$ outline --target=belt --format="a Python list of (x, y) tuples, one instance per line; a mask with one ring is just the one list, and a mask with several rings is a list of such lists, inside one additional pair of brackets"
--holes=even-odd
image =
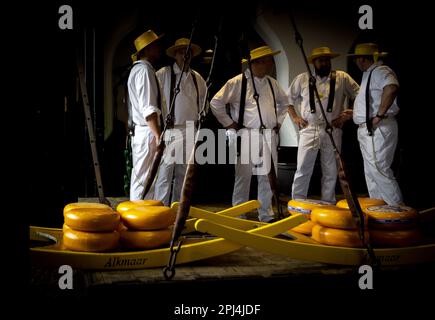
[[(378, 123), (386, 122), (390, 121), (395, 120), (395, 116), (393, 115), (387, 115)], [(366, 127), (366, 122), (362, 123), (357, 125), (360, 126), (358, 127), (362, 128)]]

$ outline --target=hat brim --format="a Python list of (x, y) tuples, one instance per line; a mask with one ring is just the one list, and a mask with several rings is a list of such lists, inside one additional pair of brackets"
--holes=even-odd
[[(265, 57), (270, 56), (274, 56), (282, 52), (280, 51), (282, 50), (276, 50), (278, 51), (274, 51), (270, 53), (266, 54), (253, 58), (250, 59), (251, 62), (259, 59)], [(246, 59), (242, 59), (242, 63), (246, 63), (249, 61)]]
[[(169, 47), (166, 51), (166, 55), (172, 58), (175, 58), (175, 53), (178, 49), (183, 48), (187, 48), (187, 45), (176, 45)], [(198, 45), (191, 43), (192, 57), (195, 57), (199, 55), (202, 51), (201, 47)]]
[(335, 53), (327, 53), (323, 54), (313, 55), (308, 57), (308, 61), (309, 63), (313, 63), (313, 60), (320, 57), (328, 57), (332, 59), (337, 57), (341, 54)]
[(131, 55), (132, 60), (137, 59), (137, 55), (147, 47), (153, 43), (154, 43), (162, 38), (165, 34), (162, 34), (155, 39), (139, 50)]
[(376, 52), (378, 53), (374, 52), (376, 53), (366, 54), (357, 54), (355, 53), (351, 54), (347, 54), (348, 57), (363, 56), (372, 56), (376, 54), (377, 54), (378, 57), (384, 57), (388, 55), (388, 52)]

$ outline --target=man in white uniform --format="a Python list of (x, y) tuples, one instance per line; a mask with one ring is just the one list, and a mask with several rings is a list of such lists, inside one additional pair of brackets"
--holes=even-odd
[[(175, 95), (174, 91), (182, 73), (183, 63), (185, 68), (180, 84), (180, 90), (176, 97), (174, 106), (171, 114), (171, 118), (173, 123), (167, 130), (165, 134), (166, 147), (160, 167), (155, 187), (155, 199), (160, 200), (167, 206), (172, 202), (180, 200), (182, 185), (187, 167), (186, 155), (186, 126), (188, 121), (191, 129), (193, 129), (198, 117), (199, 112), (203, 105), (206, 93), (206, 85), (205, 81), (200, 74), (190, 68), (190, 64), (191, 58), (198, 56), (201, 52), (201, 48), (192, 42), (191, 49), (187, 56), (187, 60), (184, 62), (187, 47), (189, 43), (189, 39), (183, 38), (176, 40), (174, 45), (165, 50), (167, 55), (175, 59), (174, 65), (164, 67), (157, 72), (157, 77), (163, 89), (163, 94), (166, 102), (162, 111), (165, 119), (169, 112), (172, 99)], [(193, 147), (193, 140), (190, 146)], [(190, 154), (190, 149), (187, 153)]]
[[(277, 173), (277, 156), (278, 130), (284, 119), (288, 105), (287, 96), (277, 81), (268, 75), (274, 66), (273, 56), (281, 51), (273, 51), (266, 45), (250, 51), (255, 86), (259, 95), (260, 111), (255, 100), (251, 74), (249, 70), (229, 80), (214, 97), (210, 102), (212, 112), (227, 131), (227, 135), (231, 138), (237, 135), (236, 130), (239, 130), (239, 135), (251, 134), (251, 139), (259, 134), (262, 142), (263, 136), (258, 130), (263, 126), (271, 132), (271, 143), (270, 150)], [(234, 186), (232, 204), (236, 205), (249, 200), (250, 183), (253, 172), (257, 173), (251, 157), (247, 163), (241, 161), (249, 150), (244, 143), (241, 148), (241, 153), (237, 160), (235, 167), (235, 182)], [(272, 193), (268, 179), (267, 172), (257, 175), (258, 185), (258, 200), (262, 203), (258, 211), (260, 221), (267, 222), (273, 221), (274, 215), (272, 208)], [(241, 99), (244, 99), (245, 103), (243, 119), (239, 120)], [(246, 78), (245, 97), (242, 97), (242, 78)], [(226, 104), (229, 104), (231, 116), (226, 113)]]
[[(129, 100), (131, 115), (134, 127), (134, 134), (131, 141), (133, 165), (131, 175), (130, 200), (137, 200), (142, 198), (144, 190), (144, 184), (155, 153), (160, 134), (159, 117), (161, 113), (160, 108), (160, 102), (161, 98), (159, 86), (152, 63), (154, 63), (159, 59), (161, 50), (158, 40), (163, 36), (157, 36), (152, 30), (148, 30), (138, 37), (134, 42), (136, 52), (132, 57), (135, 62), (130, 72), (127, 84), (128, 88)], [(145, 197), (147, 199), (153, 199), (153, 192), (151, 189)]]
[(378, 58), (387, 54), (378, 51), (378, 45), (371, 43), (363, 43), (356, 46), (353, 56), (356, 64), (363, 73), (361, 89), (355, 101), (354, 107), (353, 120), (359, 127), (357, 132), (364, 163), (365, 177), (369, 194), (371, 198), (383, 199), (388, 205), (398, 205), (403, 203), (402, 196), (399, 186), (390, 167), (393, 161), (398, 138), (398, 128), (395, 116), (399, 111), (396, 99), (399, 87), (397, 76), (389, 67), (382, 65)]
[[(306, 72), (297, 76), (290, 85), (288, 92), (290, 106), (288, 111), (290, 116), (299, 129), (299, 141), (297, 157), (297, 168), (292, 187), (292, 199), (306, 199), (315, 162), (319, 149), (322, 174), (321, 183), (321, 199), (332, 204), (336, 203), (335, 190), (337, 175), (337, 166), (334, 151), (329, 137), (325, 130), (326, 124), (313, 88), (310, 87), (309, 81), (310, 75)], [(331, 59), (340, 55), (332, 52), (329, 47), (320, 47), (314, 49), (307, 60), (314, 65), (316, 85), (328, 121), (333, 127), (332, 134), (337, 147), (340, 152), (342, 139), (342, 125), (352, 117), (352, 110), (345, 110), (345, 98), (354, 99), (358, 93), (359, 86), (346, 72), (331, 70)], [(296, 111), (294, 106), (300, 102), (300, 116)]]

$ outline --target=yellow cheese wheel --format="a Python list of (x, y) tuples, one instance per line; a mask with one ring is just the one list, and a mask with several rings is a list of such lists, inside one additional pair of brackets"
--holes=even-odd
[(64, 214), (65, 213), (73, 209), (80, 209), (87, 208), (92, 209), (96, 208), (101, 209), (112, 209), (108, 205), (100, 203), (81, 202), (78, 202), (74, 203), (70, 203), (65, 206), (63, 210)]
[(119, 213), (121, 213), (131, 209), (134, 208), (142, 206), (163, 206), (162, 202), (158, 200), (134, 200), (130, 201), (127, 201), (119, 203), (116, 209)]
[(312, 209), (317, 208), (320, 206), (325, 205), (331, 205), (331, 203), (319, 200), (309, 199), (293, 199), (288, 202), (288, 209), (289, 213), (294, 214), (308, 214), (308, 218), (311, 213)]
[[(339, 208), (335, 206), (321, 206), (323, 207), (313, 209), (311, 215), (311, 219), (312, 221), (325, 227), (341, 229), (356, 229), (357, 227), (353, 219), (351, 211), (348, 209)], [(364, 214), (365, 221), (364, 222), (365, 228), (367, 225), (367, 218)]]
[(125, 230), (121, 231), (120, 236), (120, 241), (122, 246), (126, 248), (135, 249), (151, 249), (160, 247), (169, 243), (171, 239), (172, 235), (172, 230), (168, 229), (161, 229), (163, 230), (145, 231), (137, 231)]
[(120, 215), (116, 212), (111, 209), (95, 208), (75, 208), (77, 209), (72, 209), (65, 213), (64, 214), (64, 221), (66, 225), (75, 230), (81, 231), (94, 232), (102, 232), (113, 231), (117, 228), (120, 221)]
[(370, 230), (370, 234), (371, 242), (374, 246), (381, 247), (404, 247), (417, 245), (421, 243), (423, 238), (420, 230), (415, 228), (414, 229), (400, 230)]
[[(386, 203), (382, 199), (378, 199), (363, 197), (358, 197), (358, 201), (360, 205), (361, 209), (368, 208), (366, 207), (374, 206), (385, 205)], [(338, 201), (336, 205), (338, 207), (342, 208), (349, 209), (349, 206), (346, 199), (341, 199), (343, 200)]]
[(417, 226), (418, 220), (418, 214), (416, 210), (412, 208), (405, 206), (396, 206), (383, 205), (379, 206), (372, 206), (367, 208), (363, 210), (367, 215), (369, 220), (369, 227), (374, 229), (391, 230), (400, 230), (414, 228)]
[(116, 249), (119, 245), (119, 233), (115, 231), (109, 232), (85, 232), (74, 230), (65, 225), (63, 227), (63, 246), (67, 249), (75, 251), (95, 252), (99, 252), (111, 250)]
[(121, 217), (124, 224), (128, 229), (137, 230), (154, 230), (163, 229), (167, 228), (174, 223), (176, 217), (176, 213), (172, 208), (163, 206), (142, 206), (140, 207), (136, 207), (121, 213)]
[(307, 235), (311, 235), (312, 229), (314, 225), (315, 224), (311, 221), (307, 221), (307, 222), (301, 224), (296, 227), (291, 229), (291, 231), (292, 231), (303, 234)]
[[(346, 230), (330, 228), (325, 227), (316, 224), (312, 229), (312, 238), (316, 241), (323, 244), (327, 245), (347, 247), (361, 247), (363, 246), (359, 237), (359, 234), (357, 230)], [(366, 239), (370, 236), (367, 230), (365, 234)]]

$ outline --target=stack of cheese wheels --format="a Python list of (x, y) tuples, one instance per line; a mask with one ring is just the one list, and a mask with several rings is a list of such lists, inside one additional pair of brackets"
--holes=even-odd
[[(131, 249), (151, 249), (159, 247), (169, 243), (172, 235), (172, 231), (169, 227), (174, 223), (176, 215), (172, 208), (163, 206), (161, 202), (152, 202), (155, 200), (140, 200), (138, 201), (130, 201), (118, 205), (117, 210), (121, 214), (122, 226), (120, 229), (121, 243), (123, 247)], [(140, 201), (145, 201), (141, 205)]]
[[(386, 203), (381, 199), (370, 198), (364, 197), (358, 197), (358, 201), (362, 210), (368, 207), (375, 206), (385, 205)], [(349, 209), (349, 206), (346, 199), (341, 199), (343, 200), (338, 201), (336, 205), (338, 207), (342, 208)]]
[(401, 205), (394, 206), (386, 205), (380, 205), (376, 206), (372, 206), (362, 209), (367, 214), (371, 240), (374, 246), (383, 247), (399, 247), (416, 245), (422, 241), (422, 235), (420, 230), (418, 227), (418, 214), (415, 209)]
[[(308, 219), (310, 219), (312, 210), (326, 205), (330, 205), (330, 203), (324, 201), (311, 199), (293, 199), (288, 202), (288, 210), (290, 214), (305, 214)], [(314, 223), (310, 220), (295, 227), (290, 230), (295, 232), (307, 235), (311, 235), (312, 230)]]
[[(324, 206), (320, 208), (313, 209), (311, 215), (311, 220), (315, 224), (312, 230), (312, 238), (318, 242), (328, 245), (348, 247), (362, 247), (363, 245), (360, 239), (358, 230), (351, 213), (349, 209), (340, 208), (336, 206)], [(364, 237), (368, 237), (367, 231)]]
[(156, 200), (129, 200), (131, 201), (126, 201), (119, 203), (116, 209), (120, 214), (130, 209), (137, 208), (135, 207), (152, 206), (163, 206), (163, 205), (162, 201)]
[(72, 203), (65, 206), (64, 211), (63, 244), (65, 248), (76, 251), (97, 252), (112, 250), (118, 247), (119, 243), (119, 233), (116, 231), (120, 221), (120, 215), (108, 206), (103, 204), (95, 203), (85, 203)]

